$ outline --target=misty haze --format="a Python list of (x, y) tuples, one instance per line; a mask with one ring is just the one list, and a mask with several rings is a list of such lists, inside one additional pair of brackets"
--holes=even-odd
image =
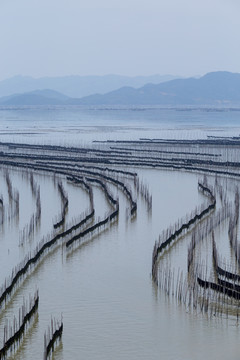
[(85, 5), (76, 0), (44, 1), (2, 1), (0, 15), (1, 41), (0, 76), (0, 287), (0, 359), (112, 360), (203, 359), (239, 359), (238, 345), (240, 292), (239, 231), (240, 157), (240, 77), (238, 41), (240, 4), (235, 0), (206, 2), (145, 0), (140, 3), (135, 0), (118, 2), (89, 0)]

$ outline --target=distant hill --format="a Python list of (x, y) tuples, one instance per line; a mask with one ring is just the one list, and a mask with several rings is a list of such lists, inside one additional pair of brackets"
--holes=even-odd
[(135, 89), (131, 87), (124, 87), (103, 95), (98, 94), (86, 97), (75, 101), (75, 104), (96, 105), (104, 104), (107, 105), (112, 105), (116, 104), (121, 105), (128, 105), (132, 104), (139, 105), (208, 105), (206, 104), (217, 105), (240, 104), (240, 74), (227, 72), (211, 72), (198, 79), (195, 78), (181, 79), (174, 80), (158, 84), (148, 84), (138, 89)]
[(72, 98), (52, 90), (38, 90), (22, 94), (15, 94), (11, 96), (0, 98), (0, 105), (84, 105), (161, 105), (166, 106), (195, 105), (230, 106), (235, 105), (240, 106), (240, 74), (236, 73), (222, 72), (212, 72), (198, 79), (194, 78), (182, 79), (178, 79), (158, 84), (148, 84), (137, 89), (130, 87), (121, 87), (120, 89), (103, 94), (97, 94), (81, 98)]
[(0, 105), (10, 105), (14, 106), (18, 105), (20, 106), (35, 105), (55, 105), (64, 104), (69, 98), (66, 96), (58, 92), (52, 90), (46, 89), (44, 90), (38, 90), (23, 94), (15, 94), (11, 96), (8, 96), (0, 98)]
[(17, 76), (1, 81), (0, 82), (0, 97), (26, 93), (34, 91), (37, 89), (41, 90), (48, 89), (54, 90), (64, 94), (70, 97), (79, 98), (97, 93), (102, 94), (118, 89), (124, 86), (128, 86), (138, 88), (148, 83), (158, 84), (159, 83), (164, 82), (178, 78), (177, 76), (167, 75), (138, 76), (134, 77), (114, 75), (108, 75), (104, 76), (76, 76), (54, 77), (33, 78), (28, 76)]

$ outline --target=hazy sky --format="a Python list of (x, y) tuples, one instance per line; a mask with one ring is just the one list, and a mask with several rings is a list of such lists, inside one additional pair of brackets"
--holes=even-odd
[(235, 72), (240, 72), (240, 48), (239, 44), (240, 24), (240, 0), (78, 0), (0, 0), (0, 80), (17, 74), (30, 75), (35, 77), (77, 74), (82, 75), (102, 75), (112, 73), (126, 75), (170, 74), (188, 76), (202, 74), (210, 71), (223, 70)]

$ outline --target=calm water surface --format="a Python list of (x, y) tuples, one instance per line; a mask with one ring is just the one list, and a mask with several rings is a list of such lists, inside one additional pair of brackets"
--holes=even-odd
[(66, 108), (56, 107), (8, 108), (0, 107), (0, 134), (2, 141), (19, 141), (19, 135), (27, 142), (34, 143), (39, 142), (43, 143), (76, 144), (85, 144), (93, 140), (124, 139), (137, 139), (142, 137), (153, 138), (206, 138), (207, 135), (228, 136), (239, 136), (240, 132), (240, 110), (236, 111), (231, 111), (228, 109), (210, 109), (206, 108), (198, 109), (174, 109), (134, 107), (114, 107), (91, 108), (85, 107), (70, 107)]
[[(124, 194), (118, 190), (121, 211), (118, 222), (105, 231), (91, 239), (85, 244), (68, 251), (61, 245), (51, 251), (21, 285), (5, 309), (0, 315), (0, 332), (3, 329), (5, 318), (11, 320), (18, 306), (22, 305), (23, 297), (38, 288), (40, 296), (38, 315), (31, 324), (18, 351), (8, 359), (43, 359), (43, 336), (52, 316), (60, 319), (62, 313), (64, 326), (63, 337), (56, 349), (53, 358), (59, 360), (71, 360), (82, 359), (86, 360), (155, 359), (177, 360), (208, 359), (239, 359), (239, 333), (240, 329), (235, 320), (228, 319), (210, 318), (201, 314), (192, 314), (156, 288), (151, 279), (151, 265), (153, 245), (159, 234), (170, 225), (206, 201), (205, 197), (198, 192), (197, 182), (200, 176), (189, 173), (160, 170), (137, 170), (140, 178), (147, 184), (153, 197), (152, 213), (148, 213), (146, 204), (139, 194), (137, 199), (138, 209), (136, 219), (126, 220), (126, 210), (129, 205)], [(39, 112), (32, 110), (0, 110), (1, 128), (0, 141), (18, 141), (85, 144), (94, 139), (152, 137), (193, 137), (215, 133), (237, 134), (240, 124), (237, 113), (229, 114), (230, 124), (226, 125), (226, 112), (213, 114), (205, 112), (163, 112), (152, 110), (139, 111), (85, 110), (79, 114), (76, 109), (68, 112), (64, 110), (47, 110)], [(2, 230), (0, 239), (1, 283), (11, 271), (12, 267), (22, 259), (24, 253), (38, 242), (41, 237), (51, 232), (53, 220), (57, 218), (61, 209), (59, 194), (53, 179), (42, 175), (36, 175), (35, 180), (41, 189), (42, 217), (41, 225), (31, 241), (20, 244), (19, 231), (29, 222), (34, 206), (34, 202), (30, 192), (28, 180), (17, 171), (11, 170), (10, 175), (14, 186), (20, 190), (20, 217), (13, 222), (7, 223)], [(89, 206), (87, 194), (81, 189), (63, 180), (63, 185), (68, 193), (69, 199), (68, 221), (85, 211)], [(188, 237), (177, 244), (165, 261), (178, 263), (177, 267), (186, 267), (187, 248), (189, 241)], [(96, 210), (96, 217), (102, 217), (110, 208), (103, 194), (98, 187), (94, 186), (94, 198)], [(0, 179), (2, 195), (7, 198), (7, 191), (3, 172)], [(113, 120), (117, 122), (117, 126), (108, 127)], [(211, 128), (206, 124), (212, 116)], [(144, 123), (144, 118), (150, 122), (150, 126)], [(127, 128), (129, 120), (132, 128)], [(190, 119), (194, 119), (194, 124), (190, 124)], [(158, 115), (162, 121), (157, 123)], [(103, 123), (104, 127), (98, 126)]]

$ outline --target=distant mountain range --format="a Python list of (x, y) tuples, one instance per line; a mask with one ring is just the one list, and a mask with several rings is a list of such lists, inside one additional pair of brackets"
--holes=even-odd
[(61, 93), (67, 96), (75, 98), (79, 98), (97, 93), (102, 94), (118, 89), (124, 86), (129, 86), (135, 88), (141, 87), (148, 83), (157, 84), (175, 79), (180, 77), (169, 75), (160, 76), (162, 75), (142, 76), (133, 77), (114, 75), (106, 75), (104, 76), (76, 76), (54, 77), (33, 78), (28, 76), (17, 76), (1, 81), (0, 82), (0, 97), (13, 95), (14, 94), (21, 94), (31, 92), (37, 90), (41, 90), (50, 89)]
[(157, 84), (150, 83), (138, 88), (128, 87), (125, 86), (113, 91), (108, 92), (105, 94), (96, 94), (80, 98), (73, 98), (51, 89), (46, 90), (37, 90), (21, 94), (16, 94), (0, 98), (0, 105), (10, 106), (33, 105), (159, 105), (168, 106), (191, 105), (214, 105), (231, 106), (233, 105), (240, 106), (240, 74), (227, 72), (211, 72), (200, 78), (177, 79)]

